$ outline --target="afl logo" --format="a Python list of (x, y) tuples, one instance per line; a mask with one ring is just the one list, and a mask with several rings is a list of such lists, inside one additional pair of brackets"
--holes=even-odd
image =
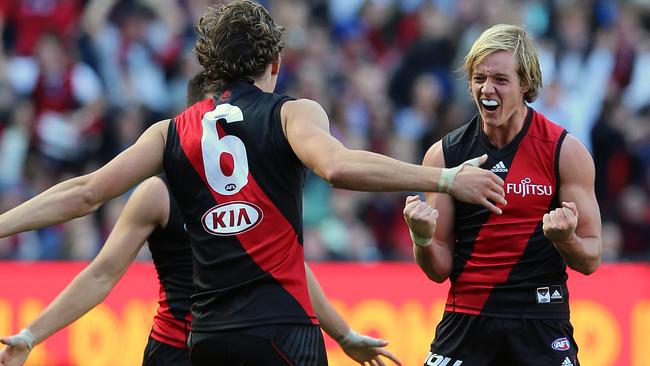
[(237, 186), (235, 184), (231, 183), (225, 186), (225, 190), (230, 192), (236, 190)]
[(263, 213), (261, 209), (252, 203), (241, 201), (232, 201), (234, 202), (223, 203), (212, 208), (205, 213), (202, 218), (202, 223), (205, 230), (212, 235), (225, 236), (240, 234), (253, 228), (259, 224), (263, 217)]
[(551, 346), (554, 350), (561, 351), (566, 351), (570, 349), (570, 344), (569, 340), (565, 337), (561, 337), (563, 338), (559, 338), (552, 342)]

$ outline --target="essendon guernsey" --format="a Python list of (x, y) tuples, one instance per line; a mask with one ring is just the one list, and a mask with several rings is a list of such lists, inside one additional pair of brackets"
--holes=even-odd
[(302, 241), (302, 188), (306, 169), (293, 152), (282, 130), (280, 115), (281, 105), (291, 98), (262, 91), (246, 81), (237, 81), (229, 84), (213, 98), (197, 103), (180, 114), (170, 122), (164, 157), (164, 167), (172, 192), (178, 203), (187, 227), (194, 259), (194, 277), (195, 293), (192, 298), (192, 330), (208, 331), (276, 323), (318, 324), (310, 303), (305, 277)]
[[(151, 337), (160, 342), (182, 349), (186, 348), (187, 340), (190, 331), (191, 313), (191, 304), (190, 297), (193, 293), (192, 276), (192, 257), (183, 220), (175, 200), (170, 193), (169, 197), (160, 197), (160, 199), (169, 199), (170, 209), (166, 228), (158, 228), (148, 237), (148, 244), (157, 273), (160, 285), (158, 302), (159, 306), (155, 316), (151, 334)], [(165, 182), (165, 176), (160, 177)]]
[(543, 215), (558, 206), (559, 172), (559, 153), (566, 131), (529, 107), (523, 127), (513, 141), (503, 148), (499, 149), (490, 144), (483, 131), (481, 118), (477, 115), (467, 124), (447, 135), (443, 140), (443, 150), (446, 167), (454, 167), (468, 159), (487, 153), (489, 158), (481, 167), (491, 170), (504, 179), (507, 204), (503, 209), (502, 215), (492, 214), (482, 207), (454, 200), (454, 229), (455, 237), (454, 264), (451, 276), (451, 285), (445, 311), (497, 317), (544, 319), (569, 319), (566, 264), (550, 240), (543, 235), (542, 226)]

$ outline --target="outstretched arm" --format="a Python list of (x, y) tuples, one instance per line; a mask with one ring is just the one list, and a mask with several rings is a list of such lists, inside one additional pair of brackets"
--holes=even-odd
[[(98, 255), (61, 293), (23, 332), (29, 332), (33, 338), (33, 345), (40, 343), (56, 332), (84, 315), (104, 299), (123, 275), (138, 253), (144, 243), (156, 227), (166, 225), (169, 211), (169, 201), (161, 198), (168, 196), (166, 185), (158, 178), (154, 177), (144, 182), (133, 192), (109, 237)], [(7, 365), (21, 365), (29, 352), (25, 339), (20, 337), (1, 337), (0, 342), (9, 345), (0, 354), (0, 365), (6, 365), (1, 362), (8, 362)]]
[(293, 150), (302, 162), (319, 176), (339, 188), (368, 191), (412, 191), (449, 193), (463, 201), (482, 205), (499, 215), (501, 211), (492, 202), (505, 203), (503, 185), (503, 180), (489, 171), (472, 166), (466, 166), (461, 169), (442, 169), (438, 167), (422, 166), (402, 162), (386, 156), (365, 151), (347, 149), (329, 133), (329, 121), (327, 115), (320, 105), (313, 101), (304, 99), (285, 103), (282, 108), (282, 118), (285, 134)]
[(574, 137), (567, 135), (561, 148), (559, 165), (560, 177), (560, 187), (559, 196), (562, 207), (551, 211), (543, 216), (543, 230), (545, 235), (551, 239), (569, 267), (586, 275), (593, 273), (599, 266), (602, 254), (601, 223), (600, 213), (594, 190), (595, 170), (593, 160), (584, 146)]
[(366, 362), (373, 365), (385, 366), (380, 356), (386, 357), (393, 361), (395, 364), (400, 365), (400, 361), (390, 352), (383, 348), (389, 343), (387, 341), (373, 338), (364, 335), (360, 335), (353, 331), (345, 321), (336, 311), (329, 302), (318, 282), (308, 265), (305, 262), (305, 268), (311, 303), (321, 324), (322, 329), (331, 337), (337, 341), (347, 355), (363, 366)]
[(145, 131), (136, 143), (121, 153), (107, 164), (96, 171), (80, 177), (73, 178), (58, 184), (15, 208), (0, 215), (0, 237), (4, 237), (18, 233), (33, 230), (67, 221), (93, 212), (104, 202), (121, 194), (139, 182), (161, 171), (167, 128), (170, 120), (166, 120), (155, 124)]

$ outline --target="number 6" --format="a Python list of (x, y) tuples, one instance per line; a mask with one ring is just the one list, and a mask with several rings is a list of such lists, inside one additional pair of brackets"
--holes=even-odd
[[(243, 114), (240, 108), (227, 103), (218, 105), (215, 109), (204, 114), (202, 121), (202, 125), (203, 129), (201, 143), (205, 174), (210, 187), (218, 193), (224, 195), (233, 195), (239, 192), (248, 182), (248, 167), (246, 150), (243, 141), (237, 137), (232, 135), (227, 135), (222, 138), (219, 138), (216, 122), (220, 120), (224, 120), (228, 123), (239, 122), (243, 121)], [(233, 171), (231, 175), (226, 176), (221, 168), (220, 160), (223, 153), (229, 153), (233, 158)]]

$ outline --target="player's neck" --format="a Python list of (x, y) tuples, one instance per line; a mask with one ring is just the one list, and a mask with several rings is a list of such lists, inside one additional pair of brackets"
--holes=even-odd
[(260, 89), (265, 92), (270, 93), (274, 92), (275, 87), (275, 83), (272, 83), (267, 80), (255, 80), (254, 85)]
[(259, 77), (254, 80), (254, 85), (263, 91), (270, 93), (274, 92), (276, 84), (277, 78), (277, 74), (273, 75), (271, 71), (271, 66), (269, 65), (263, 74)]
[(512, 115), (503, 123), (497, 126), (493, 126), (483, 123), (483, 129), (484, 133), (490, 143), (497, 148), (502, 148), (508, 145), (517, 135), (522, 129), (528, 113), (528, 106), (524, 103), (514, 111)]

